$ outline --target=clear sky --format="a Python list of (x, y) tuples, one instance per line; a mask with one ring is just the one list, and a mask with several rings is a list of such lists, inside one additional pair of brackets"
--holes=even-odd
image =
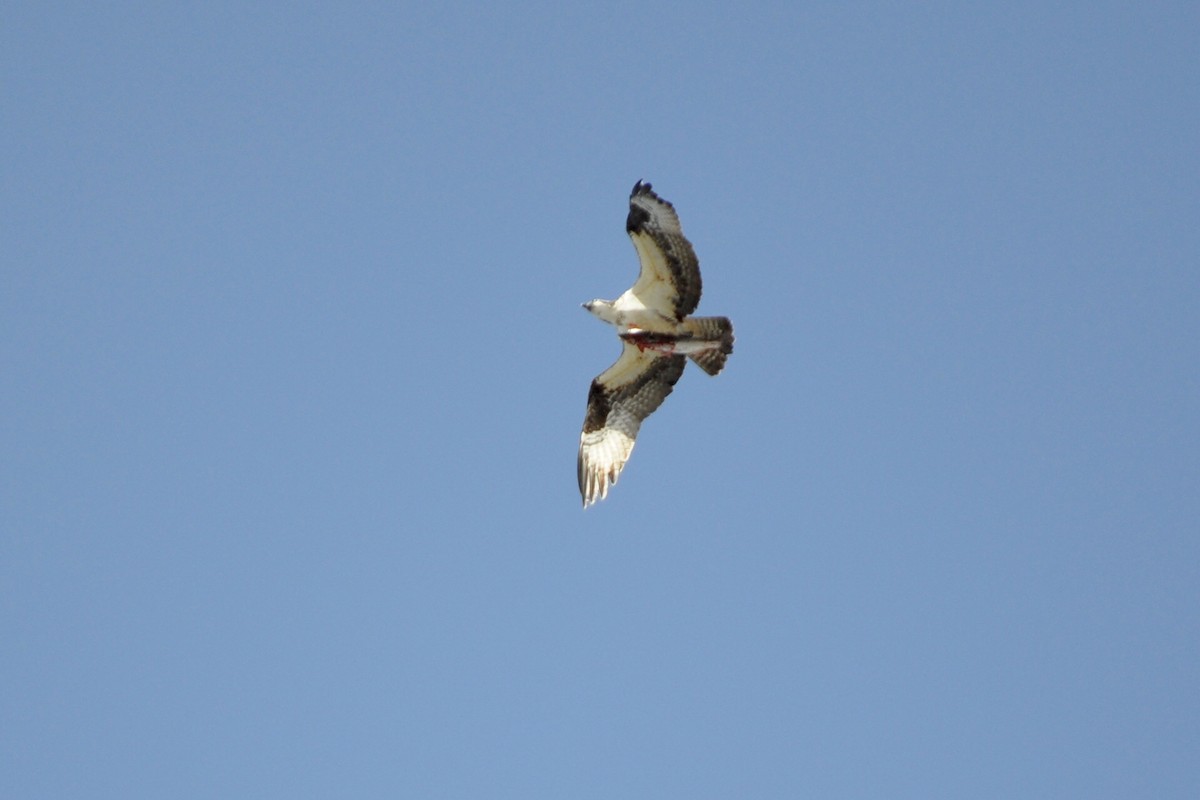
[[(347, 4), (7, 2), (0, 31), (0, 111), (0, 796), (15, 798), (360, 797), (465, 798), (1196, 798), (1200, 785), (1200, 7), (1193, 3)], [(644, 426), (631, 462), (608, 500), (583, 512), (574, 480), (588, 382), (617, 357), (618, 340), (579, 303), (621, 293), (637, 272), (624, 227), (628, 191), (641, 178), (675, 204), (705, 270), (701, 312), (732, 317), (738, 346), (719, 378), (689, 367), (672, 397)]]

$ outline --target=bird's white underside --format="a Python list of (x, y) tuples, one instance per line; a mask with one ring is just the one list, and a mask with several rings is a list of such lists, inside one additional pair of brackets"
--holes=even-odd
[(635, 330), (649, 331), (659, 333), (675, 333), (677, 326), (676, 321), (668, 315), (646, 303), (631, 288), (612, 302), (600, 300), (593, 301), (589, 306), (591, 313), (603, 321), (617, 327), (619, 335)]

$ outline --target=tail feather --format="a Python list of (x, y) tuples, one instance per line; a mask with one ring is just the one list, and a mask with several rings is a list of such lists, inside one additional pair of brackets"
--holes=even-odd
[(684, 320), (684, 327), (697, 339), (713, 342), (715, 346), (711, 349), (689, 354), (689, 358), (709, 375), (717, 375), (723, 368), (728, 357), (732, 353), (734, 339), (732, 322), (726, 317), (697, 317)]

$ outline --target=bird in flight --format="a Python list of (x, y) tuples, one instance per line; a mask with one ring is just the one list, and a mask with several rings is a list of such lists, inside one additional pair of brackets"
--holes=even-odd
[(584, 508), (605, 497), (630, 457), (641, 422), (660, 406), (681, 376), (688, 358), (710, 375), (719, 374), (733, 349), (733, 325), (727, 317), (692, 317), (702, 294), (698, 259), (683, 232), (673, 205), (654, 193), (651, 184), (639, 181), (632, 190), (626, 228), (640, 259), (640, 273), (634, 285), (614, 301), (596, 299), (582, 305), (596, 317), (615, 326), (623, 348), (618, 360), (591, 382), (580, 442), (577, 467), (579, 487)]

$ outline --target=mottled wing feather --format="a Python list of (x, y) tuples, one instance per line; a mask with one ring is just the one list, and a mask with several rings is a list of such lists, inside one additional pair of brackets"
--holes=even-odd
[(639, 256), (641, 267), (638, 279), (630, 291), (646, 306), (678, 321), (693, 312), (699, 303), (702, 288), (698, 260), (690, 243), (683, 234), (678, 217), (672, 205), (653, 192), (650, 184), (639, 181), (632, 190), (626, 227)]
[(684, 356), (662, 355), (650, 351), (642, 352), (635, 345), (625, 344), (622, 354), (617, 361), (593, 381), (589, 393), (587, 410), (581, 435), (577, 469), (580, 492), (585, 506), (605, 497), (610, 486), (614, 485), (631, 453), (642, 421), (659, 407), (672, 390), (684, 370), (686, 360)]

